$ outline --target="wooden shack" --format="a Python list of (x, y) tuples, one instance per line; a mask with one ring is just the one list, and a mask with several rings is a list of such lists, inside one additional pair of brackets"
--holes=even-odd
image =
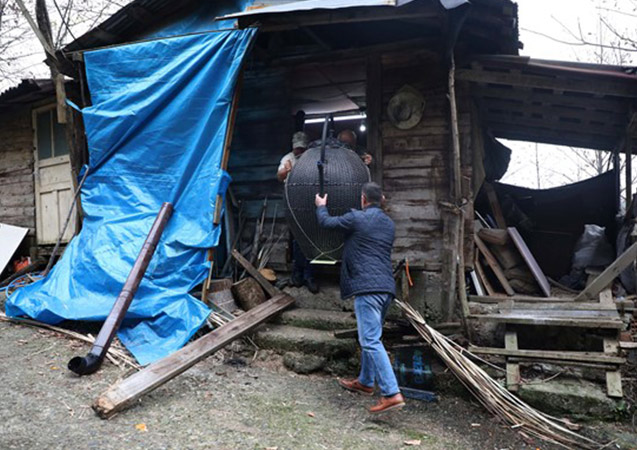
[[(236, 207), (234, 221), (225, 228), (238, 227), (237, 210), (249, 220), (243, 230), (248, 240), (267, 196), (266, 219), (276, 216), (275, 235), (286, 234), (281, 186), (274, 175), (281, 156), (290, 150), (290, 136), (299, 127), (294, 118), (298, 110), (306, 113), (305, 127), (312, 138), (319, 138), (316, 124), (329, 112), (345, 120), (336, 122), (339, 129), (365, 126), (359, 141), (375, 159), (370, 168), (373, 179), (382, 185), (388, 200), (388, 211), (396, 224), (395, 263), (408, 258), (413, 285), (402, 293), (410, 302), (434, 321), (452, 321), (458, 307), (458, 263), (462, 274), (474, 266), (474, 201), (484, 180), (485, 135), (614, 151), (629, 151), (635, 136), (634, 101), (637, 96), (635, 77), (617, 68), (539, 61), (519, 56), (517, 5), (510, 0), (473, 0), (471, 4), (448, 10), (440, 0), (385, 1), (260, 1), (248, 8), (238, 2), (224, 1), (204, 6), (191, 1), (169, 3), (152, 0), (136, 0), (60, 51), (74, 69), (66, 73), (84, 85), (82, 51), (185, 33), (177, 24), (191, 17), (196, 25), (187, 32), (207, 32), (217, 27), (215, 18), (225, 27), (259, 27), (259, 35), (245, 65), (228, 172), (232, 177), (232, 201)], [(388, 102), (405, 87), (421, 94), (425, 105), (421, 121), (407, 129), (400, 129), (388, 118)], [(289, 271), (288, 238), (279, 239), (268, 265), (279, 272)], [(326, 269), (323, 278), (336, 280), (335, 271)], [(91, 94), (85, 90), (84, 97), (88, 103)], [(456, 148), (453, 130), (458, 131)]]

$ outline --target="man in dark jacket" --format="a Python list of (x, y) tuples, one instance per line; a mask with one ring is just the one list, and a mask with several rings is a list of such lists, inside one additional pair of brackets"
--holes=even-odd
[(323, 196), (316, 195), (317, 216), (319, 224), (323, 227), (345, 231), (345, 239), (341, 272), (341, 297), (345, 299), (354, 296), (359, 339), (362, 350), (361, 371), (357, 379), (340, 379), (339, 384), (345, 389), (368, 395), (373, 395), (375, 381), (379, 386), (381, 397), (378, 403), (370, 408), (370, 412), (377, 413), (402, 408), (405, 403), (400, 391), (387, 353), (381, 341), (382, 327), (386, 312), (395, 295), (395, 283), (392, 272), (391, 255), (394, 238), (394, 223), (380, 207), (383, 196), (380, 187), (375, 183), (366, 183), (362, 189), (361, 202), (362, 210), (353, 210), (342, 216), (331, 217), (327, 209), (327, 194)]

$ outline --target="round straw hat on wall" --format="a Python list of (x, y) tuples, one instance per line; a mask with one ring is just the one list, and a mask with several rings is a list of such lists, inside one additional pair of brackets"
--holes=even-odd
[(413, 128), (421, 121), (425, 106), (425, 100), (421, 93), (416, 89), (408, 85), (405, 85), (397, 91), (388, 103), (387, 112), (389, 119), (394, 126), (399, 129), (405, 130)]

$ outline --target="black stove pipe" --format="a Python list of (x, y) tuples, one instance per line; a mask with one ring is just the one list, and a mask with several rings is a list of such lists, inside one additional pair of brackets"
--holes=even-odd
[(162, 206), (120, 293), (102, 327), (89, 353), (84, 357), (73, 357), (68, 364), (68, 369), (81, 376), (94, 373), (100, 368), (113, 339), (130, 305), (147, 269), (165, 227), (173, 212), (173, 207), (171, 203), (166, 202)]
[(322, 132), (321, 151), (320, 155), (320, 159), (317, 163), (319, 174), (319, 193), (321, 197), (325, 195), (324, 186), (324, 174), (325, 152), (328, 129), (332, 120), (331, 115), (327, 115), (325, 119), (324, 126)]

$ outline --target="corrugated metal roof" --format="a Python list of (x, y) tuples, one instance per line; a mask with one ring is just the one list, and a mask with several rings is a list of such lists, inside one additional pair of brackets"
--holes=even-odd
[(51, 79), (23, 79), (19, 84), (0, 93), (0, 110), (8, 108), (13, 105), (17, 105), (31, 103), (54, 94), (54, 85)]
[(266, 14), (276, 14), (315, 10), (320, 9), (332, 10), (359, 7), (379, 7), (383, 6), (398, 7), (411, 2), (412, 0), (306, 0), (291, 3), (260, 8), (235, 13), (219, 17), (215, 20), (224, 20)]

